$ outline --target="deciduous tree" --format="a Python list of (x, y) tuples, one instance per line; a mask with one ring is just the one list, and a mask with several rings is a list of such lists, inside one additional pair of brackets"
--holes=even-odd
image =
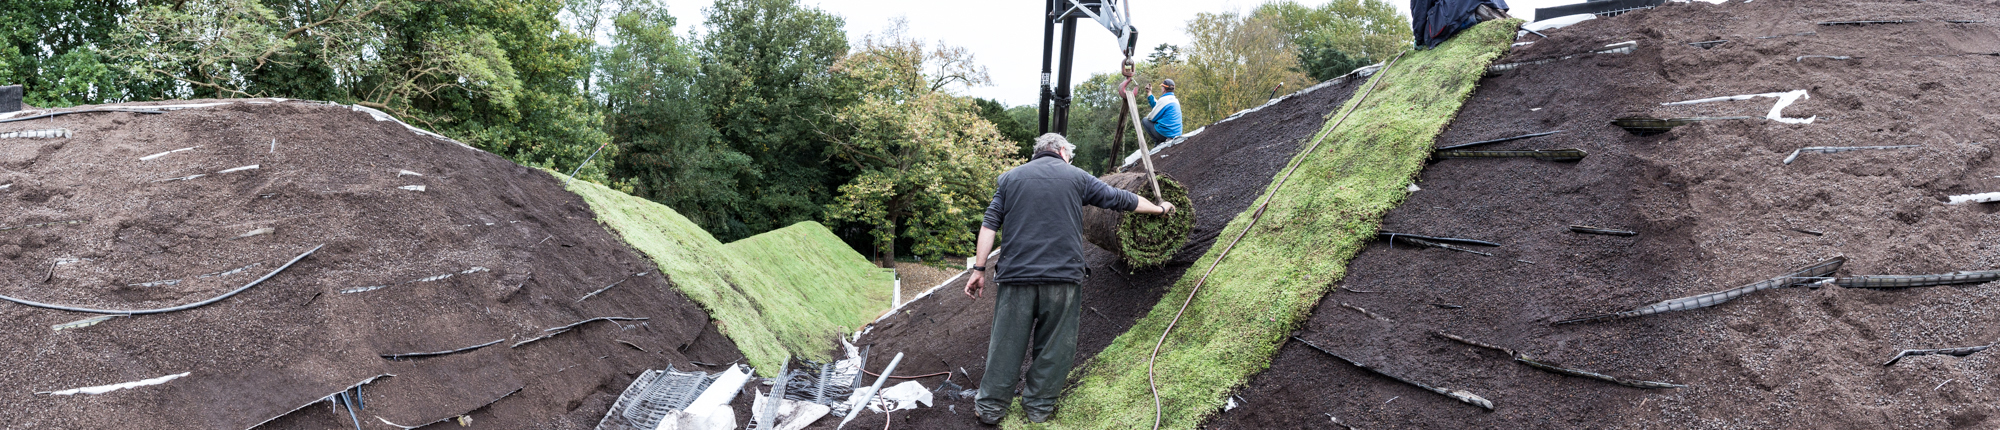
[(1173, 78), (1179, 85), (1178, 97), (1181, 101), (1184, 129), (1190, 131), (1223, 118), (1238, 111), (1264, 104), (1281, 82), (1287, 88), (1303, 88), (1313, 81), (1300, 70), (1291, 42), (1279, 27), (1277, 16), (1265, 14), (1246, 15), (1230, 12), (1226, 13), (1198, 13), (1187, 25), (1190, 42), (1181, 52), (1184, 62), (1155, 71), (1158, 77)]
[(859, 101), (835, 115), (840, 127), (829, 152), (833, 159), (861, 173), (840, 188), (838, 196), (827, 212), (829, 219), (869, 225), (884, 266), (892, 264), (897, 238), (911, 239), (913, 252), (930, 259), (971, 253), (972, 228), (992, 193), (996, 176), (1016, 162), (1015, 145), (1004, 138), (971, 99), (955, 96), (946, 91), (954, 83), (984, 84), (987, 80), (983, 69), (953, 77), (938, 75), (940, 64), (971, 65), (971, 58), (961, 50), (944, 48), (926, 49), (925, 43), (907, 38), (898, 25), (883, 34), (868, 36), (861, 49), (842, 60), (834, 69), (845, 84), (861, 93)]
[(743, 185), (756, 179), (749, 157), (723, 144), (707, 121), (706, 109), (696, 101), (695, 79), (700, 69), (690, 45), (672, 33), (675, 21), (663, 8), (647, 5), (625, 9), (614, 18), (613, 46), (604, 55), (600, 73), (605, 81), (607, 128), (619, 151), (612, 174), (635, 194), (664, 204), (709, 231), (725, 229), (727, 216), (744, 205)]
[(1411, 45), (1407, 17), (1398, 12), (1392, 4), (1382, 0), (1333, 0), (1316, 7), (1308, 7), (1291, 0), (1263, 4), (1254, 11), (1253, 15), (1275, 16), (1279, 27), (1297, 50), (1301, 69), (1316, 80), (1326, 80), (1348, 73), (1354, 69), (1385, 60)]
[(57, 107), (133, 99), (148, 99), (164, 89), (125, 76), (122, 69), (110, 65), (96, 46), (119, 30), (121, 20), (136, 3), (116, 0), (0, 0), (0, 21), (7, 24), (0, 28), (0, 85), (17, 84), (24, 86), (26, 104), (44, 107)]
[[(1125, 123), (1119, 123), (1117, 113), (1127, 108), (1118, 94), (1118, 85), (1125, 79), (1122, 75), (1114, 73), (1099, 73), (1076, 85), (1072, 98), (1072, 113), (1067, 138), (1078, 147), (1073, 164), (1095, 174), (1103, 174), (1117, 168), (1123, 157), (1137, 147), (1137, 140), (1128, 116)], [(1112, 142), (1113, 138), (1122, 127), (1124, 142)], [(1144, 100), (1138, 100), (1143, 115)], [(1141, 85), (1141, 81), (1135, 80), (1134, 85)]]
[(853, 100), (851, 95), (834, 90), (829, 68), (846, 54), (848, 47), (841, 17), (790, 0), (718, 0), (707, 12), (697, 92), (721, 140), (731, 149), (749, 156), (757, 176), (740, 183), (738, 190), (745, 202), (724, 219), (724, 229), (709, 231), (725, 242), (818, 217), (830, 201), (834, 189), (856, 173), (828, 167), (825, 162), (828, 142), (826, 131), (832, 124), (832, 115)]
[[(140, 6), (121, 18), (120, 31), (97, 47), (128, 76), (164, 89), (142, 98), (239, 97), (281, 97), (316, 99), (370, 106), (528, 165), (566, 169), (578, 164), (604, 139), (598, 112), (577, 84), (592, 68), (588, 55), (592, 42), (562, 27), (555, 17), (562, 6), (558, 0), (481, 0), (442, 2), (410, 0), (334, 0), (328, 1), (191, 0)], [(581, 176), (601, 180), (606, 178), (600, 169), (586, 169)]]
[(1011, 109), (1006, 107), (998, 101), (983, 99), (973, 99), (980, 110), (981, 117), (994, 124), (999, 133), (1007, 140), (1017, 145), (1019, 149), (1016, 154), (1024, 158), (1030, 155), (1033, 139), (1036, 135), (1033, 122), (1023, 124), (1013, 113), (1013, 109), (1027, 108), (1030, 113), (1029, 121), (1033, 121), (1032, 113), (1034, 108), (1029, 106), (1022, 106)]

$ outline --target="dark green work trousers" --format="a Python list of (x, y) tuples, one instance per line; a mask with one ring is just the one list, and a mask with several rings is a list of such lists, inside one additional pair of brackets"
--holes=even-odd
[(1013, 400), (1013, 387), (1019, 378), (1023, 356), (1032, 356), (1032, 364), (1027, 370), (1026, 385), (1022, 393), (1022, 405), (1029, 412), (1051, 413), (1058, 397), (1063, 390), (1074, 361), (1081, 305), (1079, 287), (1076, 283), (1043, 284), (999, 285), (995, 290), (995, 308), (985, 372), (981, 380), (976, 405), (978, 413), (989, 416), (1004, 415)]

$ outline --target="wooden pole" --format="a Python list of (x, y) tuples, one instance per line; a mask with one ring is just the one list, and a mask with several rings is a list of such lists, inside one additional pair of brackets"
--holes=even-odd
[(1136, 89), (1131, 89), (1123, 94), (1136, 134), (1141, 150), (1140, 157), (1142, 164), (1146, 169), (1156, 202), (1164, 202), (1158, 183), (1157, 175), (1150, 160), (1150, 146), (1143, 128), (1143, 123), (1136, 107)]

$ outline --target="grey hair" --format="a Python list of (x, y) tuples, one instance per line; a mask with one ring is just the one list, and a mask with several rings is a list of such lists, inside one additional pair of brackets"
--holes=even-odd
[(1034, 149), (1036, 152), (1049, 151), (1055, 151), (1059, 148), (1073, 153), (1075, 149), (1075, 145), (1067, 141), (1061, 134), (1053, 133), (1046, 133), (1036, 138)]

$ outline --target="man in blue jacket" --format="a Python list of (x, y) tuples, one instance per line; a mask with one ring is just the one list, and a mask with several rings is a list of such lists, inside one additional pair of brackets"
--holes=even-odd
[(987, 284), (987, 257), (992, 251), (997, 232), (1006, 239), (991, 279), (998, 284), (986, 365), (975, 404), (977, 418), (986, 425), (997, 424), (1011, 405), (1024, 354), (1033, 356), (1021, 400), (1029, 421), (1039, 423), (1049, 420), (1074, 361), (1081, 304), (1079, 288), (1086, 275), (1081, 229), (1083, 204), (1114, 210), (1161, 214), (1175, 210), (1169, 201), (1157, 205), (1127, 191), (1114, 188), (1069, 163), (1076, 147), (1058, 134), (1048, 133), (1037, 138), (1032, 160), (1001, 175), (979, 231), (974, 265), (963, 292), (977, 300)]
[(1176, 84), (1172, 79), (1165, 79), (1158, 85), (1165, 93), (1156, 99), (1153, 94), (1153, 88), (1149, 86), (1147, 100), (1154, 108), (1143, 118), (1146, 134), (1153, 144), (1158, 144), (1179, 137), (1182, 133), (1182, 112), (1180, 104), (1175, 94)]

